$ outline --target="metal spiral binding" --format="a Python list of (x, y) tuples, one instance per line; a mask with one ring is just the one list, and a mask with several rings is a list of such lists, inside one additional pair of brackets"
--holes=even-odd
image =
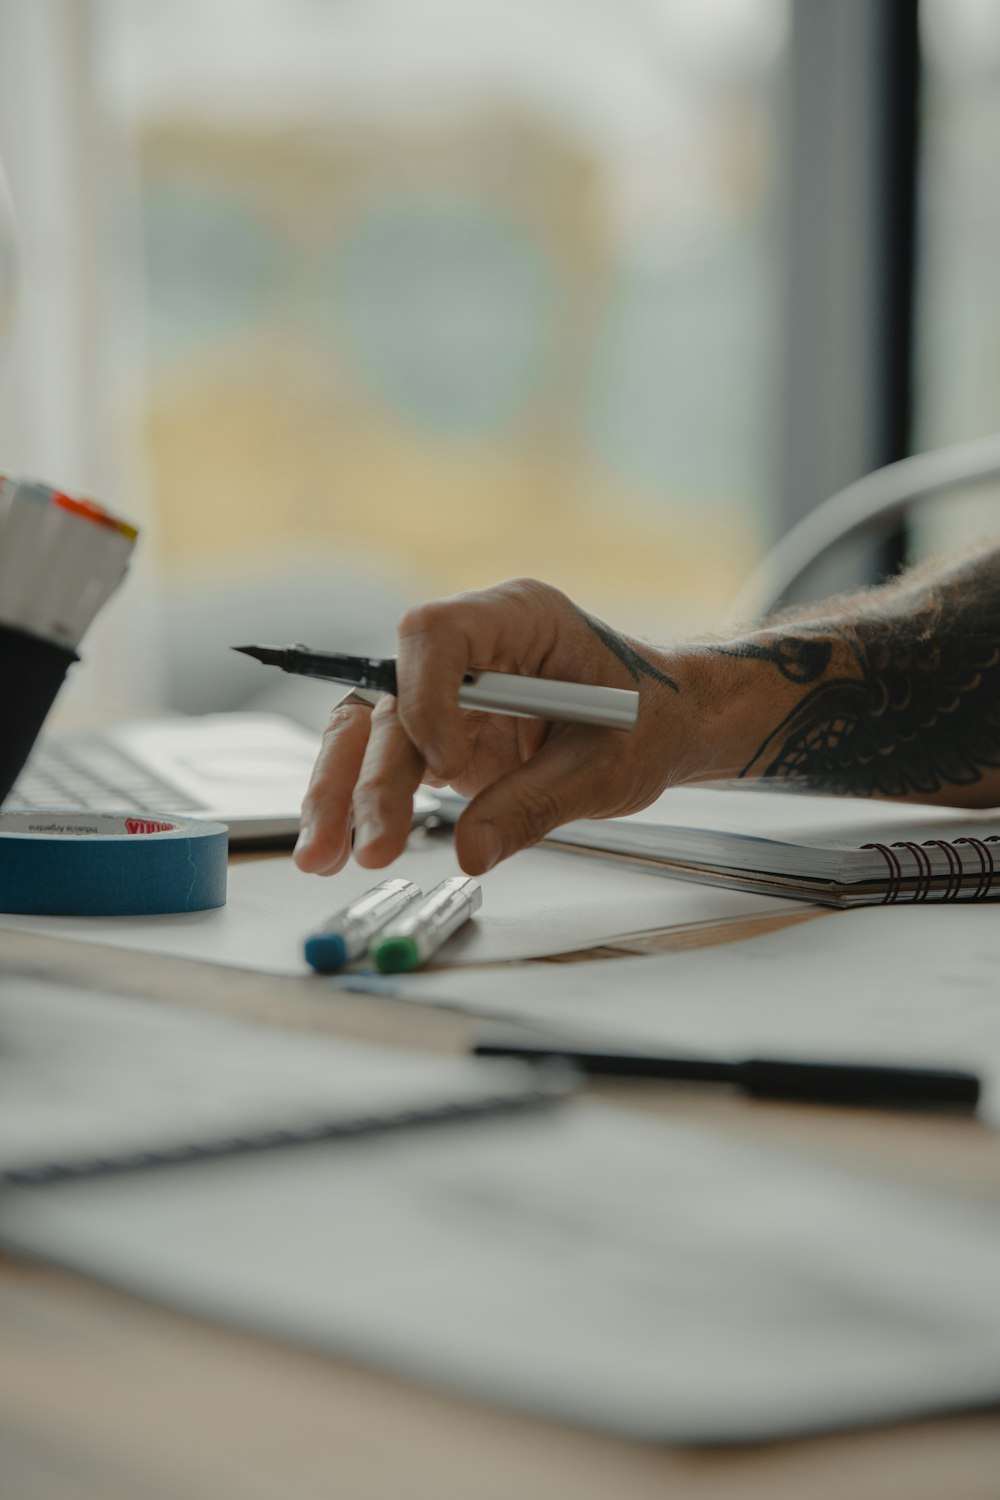
[[(975, 888), (967, 899), (980, 902), (991, 895), (994, 880), (999, 874), (990, 845), (1000, 843), (1000, 836), (992, 835), (982, 839), (966, 836), (950, 841), (934, 839), (920, 844), (908, 841), (895, 842), (891, 846), (876, 842), (863, 844), (861, 848), (879, 850), (886, 862), (889, 881), (881, 904), (891, 904), (907, 900), (914, 903), (927, 901), (935, 890), (932, 858), (925, 850), (936, 848), (942, 850), (948, 860), (948, 882), (940, 896), (940, 901), (955, 901), (965, 889), (966, 865), (957, 845), (967, 845), (975, 851), (979, 861), (978, 880)], [(905, 894), (903, 888), (906, 877), (901, 860), (894, 850), (908, 850), (916, 865), (916, 882), (912, 891)]]

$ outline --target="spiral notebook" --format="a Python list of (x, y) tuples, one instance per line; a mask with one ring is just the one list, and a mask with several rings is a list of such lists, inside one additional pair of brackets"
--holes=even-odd
[(851, 799), (767, 790), (750, 784), (671, 789), (644, 811), (619, 819), (574, 821), (552, 834), (552, 842), (641, 861), (666, 875), (841, 907), (896, 902), (979, 900), (1000, 896), (1000, 809), (967, 810), (870, 799)]

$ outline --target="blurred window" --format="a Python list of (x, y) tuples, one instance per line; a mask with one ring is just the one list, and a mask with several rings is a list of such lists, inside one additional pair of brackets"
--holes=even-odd
[[(917, 296), (914, 450), (919, 450), (1000, 432), (1000, 198), (996, 189), (1000, 157), (1000, 8), (991, 0), (921, 0), (923, 94)], [(958, 546), (986, 532), (1000, 532), (1000, 496), (994, 486), (928, 507), (918, 527), (921, 552)]]
[(179, 593), (230, 578), (262, 600), (273, 587), (315, 596), (337, 643), (339, 614), (368, 600), (396, 602), (530, 572), (550, 579), (618, 622), (658, 633), (716, 619), (769, 536), (769, 400), (774, 361), (776, 107), (787, 43), (787, 0), (339, 0), (112, 0), (105, 63), (110, 96), (135, 139), (147, 317), (147, 434), (163, 568)]

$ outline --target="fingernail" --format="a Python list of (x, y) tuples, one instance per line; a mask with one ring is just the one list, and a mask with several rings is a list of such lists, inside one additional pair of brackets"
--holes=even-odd
[(424, 756), (426, 764), (434, 774), (440, 776), (444, 774), (445, 761), (441, 749), (435, 745), (430, 745), (425, 748)]
[(355, 832), (354, 841), (354, 850), (363, 850), (380, 836), (383, 830), (380, 822), (373, 818), (367, 818), (360, 823)]
[(499, 830), (493, 824), (485, 823), (479, 826), (476, 840), (484, 873), (495, 866), (503, 856), (503, 844)]
[(312, 828), (309, 823), (303, 822), (300, 828), (295, 846), (292, 854), (297, 854), (305, 851), (311, 842), (312, 838)]

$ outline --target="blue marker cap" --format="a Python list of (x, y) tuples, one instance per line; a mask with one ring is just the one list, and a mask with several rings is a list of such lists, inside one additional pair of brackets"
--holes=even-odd
[(337, 972), (362, 956), (377, 933), (410, 905), (421, 898), (422, 893), (418, 887), (408, 880), (397, 878), (383, 881), (336, 913), (316, 931), (304, 939), (304, 956), (309, 965), (320, 974)]
[(348, 961), (347, 949), (343, 936), (339, 933), (321, 933), (312, 934), (305, 940), (304, 955), (307, 963), (316, 971), (322, 973), (335, 972), (344, 967)]

